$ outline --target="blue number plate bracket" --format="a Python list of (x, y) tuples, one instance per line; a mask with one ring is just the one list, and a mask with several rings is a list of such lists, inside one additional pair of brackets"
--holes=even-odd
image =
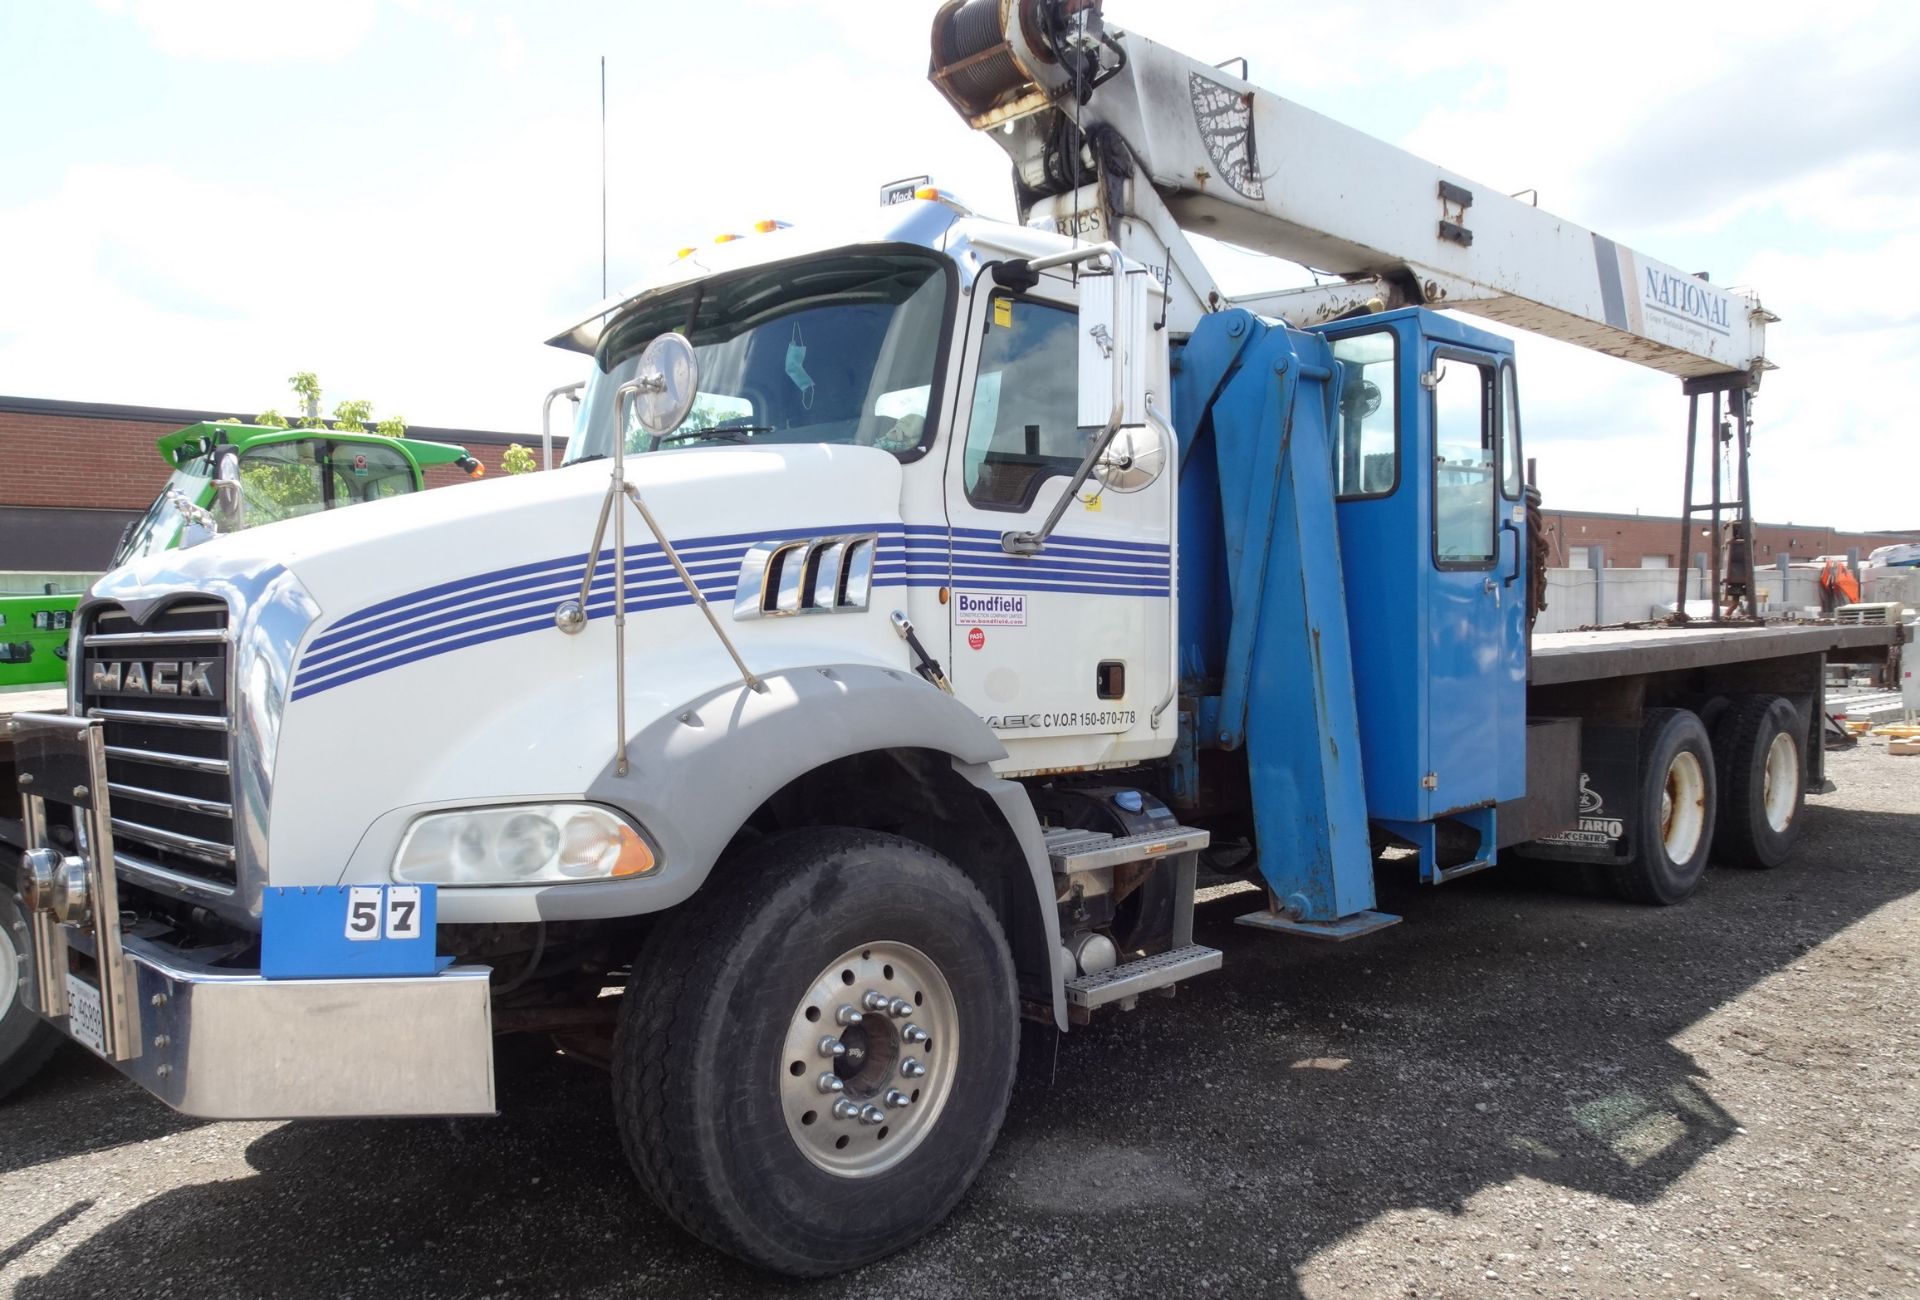
[(301, 979), (431, 975), (450, 962), (436, 955), (436, 886), (371, 884), (265, 889), (262, 912), (262, 975), (269, 979)]

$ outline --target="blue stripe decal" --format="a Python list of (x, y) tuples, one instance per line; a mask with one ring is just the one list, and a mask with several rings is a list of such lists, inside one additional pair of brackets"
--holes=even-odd
[[(706, 599), (730, 600), (746, 550), (761, 542), (850, 533), (874, 533), (877, 539), (873, 578), (875, 586), (938, 587), (956, 583), (979, 589), (1166, 598), (1171, 592), (1170, 548), (1166, 545), (1057, 535), (1041, 557), (1006, 555), (995, 530), (887, 523), (844, 527), (774, 530), (688, 539), (675, 547)], [(552, 606), (578, 589), (587, 556), (582, 554), (526, 563), (443, 582), (356, 610), (323, 629), (301, 658), (291, 696), (295, 700), (454, 651), (553, 627)], [(627, 547), (624, 559), (629, 614), (693, 604), (659, 546), (651, 541)], [(612, 616), (614, 555), (607, 549), (595, 559), (586, 612), (589, 621)]]

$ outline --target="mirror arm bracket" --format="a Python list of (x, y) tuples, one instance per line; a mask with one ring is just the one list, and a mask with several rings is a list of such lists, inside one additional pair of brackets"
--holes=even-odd
[(1002, 534), (1001, 545), (1004, 552), (1015, 555), (1037, 555), (1043, 550), (1046, 542), (1058, 525), (1069, 503), (1076, 499), (1080, 490), (1091, 475), (1097, 463), (1121, 428), (1121, 412), (1117, 405), (1105, 428), (1093, 442), (1072, 476), (1066, 488), (1040, 527), (1031, 531), (1009, 531)]

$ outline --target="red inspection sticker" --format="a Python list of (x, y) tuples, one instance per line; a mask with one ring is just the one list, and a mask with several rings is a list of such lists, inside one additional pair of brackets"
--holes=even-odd
[(979, 651), (985, 646), (985, 633), (980, 627), (974, 627), (969, 632), (967, 637), (968, 645), (972, 650)]

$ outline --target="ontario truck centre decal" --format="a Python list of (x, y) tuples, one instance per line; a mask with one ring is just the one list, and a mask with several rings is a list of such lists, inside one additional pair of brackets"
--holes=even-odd
[(1610, 848), (1618, 843), (1624, 833), (1623, 820), (1606, 816), (1603, 796), (1592, 788), (1588, 773), (1582, 771), (1580, 778), (1579, 803), (1579, 817), (1575, 828), (1539, 841), (1545, 843), (1604, 848)]

